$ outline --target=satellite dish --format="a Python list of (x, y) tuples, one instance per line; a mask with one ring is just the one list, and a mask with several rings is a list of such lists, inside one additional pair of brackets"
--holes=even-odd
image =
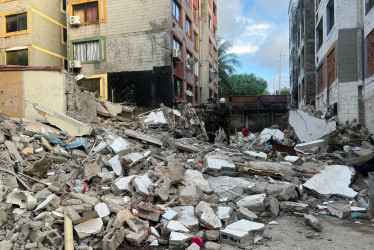
[(187, 62), (188, 64), (193, 66), (196, 62), (193, 58), (192, 59), (191, 57), (187, 59)]

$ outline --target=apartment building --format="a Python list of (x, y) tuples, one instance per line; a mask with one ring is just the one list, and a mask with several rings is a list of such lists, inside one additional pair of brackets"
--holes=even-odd
[(316, 0), (315, 4), (316, 10), (315, 28), (316, 38), (316, 53), (315, 57), (317, 90), (316, 99), (316, 107), (319, 111), (329, 105), (334, 105), (340, 122), (352, 121), (354, 119), (358, 119), (361, 124), (364, 124), (364, 108), (362, 100), (363, 74), (363, 62), (362, 58), (363, 44), (363, 0), (356, 1), (348, 0)]
[(294, 105), (300, 107), (310, 104), (315, 105), (315, 99), (316, 87), (315, 78), (315, 31), (314, 27), (315, 19), (315, 10), (314, 1), (310, 0), (302, 0), (296, 1), (290, 1), (289, 9), (290, 25), (290, 61), (289, 59), (290, 67), (290, 77), (291, 93)]
[(373, 134), (374, 130), (374, 7), (374, 0), (365, 0), (364, 11), (364, 55), (363, 59), (364, 67), (364, 77), (363, 96), (362, 96), (365, 108), (365, 121), (366, 125)]
[(66, 4), (64, 0), (50, 0), (46, 1), (34, 0), (0, 0), (0, 65), (46, 66), (61, 66), (67, 63), (67, 49)]
[(71, 67), (81, 80), (78, 83), (81, 88), (100, 93), (101, 98), (115, 102), (126, 102), (145, 107), (153, 107), (163, 103), (168, 106), (173, 106), (180, 102), (188, 102), (194, 104), (200, 103), (202, 85), (200, 73), (204, 66), (201, 57), (203, 43), (200, 22), (204, 14), (199, 0), (167, 0), (149, 1), (129, 0), (125, 1), (105, 0), (67, 0), (69, 27), (68, 32), (69, 50), (68, 55)]
[(201, 50), (200, 55), (200, 66), (201, 96), (202, 102), (206, 102), (209, 97), (212, 96), (218, 97), (218, 35), (217, 8), (217, 0), (209, 0), (205, 1), (201, 1), (201, 23), (200, 46)]

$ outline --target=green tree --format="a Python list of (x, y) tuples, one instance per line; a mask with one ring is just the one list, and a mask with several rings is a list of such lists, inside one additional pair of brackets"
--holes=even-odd
[[(290, 95), (290, 89), (288, 88), (282, 88), (280, 91), (280, 95)], [(279, 94), (279, 92), (277, 89), (276, 94)]]
[(237, 58), (237, 55), (234, 53), (229, 53), (229, 52), (232, 47), (231, 43), (228, 41), (223, 40), (222, 38), (218, 38), (218, 74), (220, 91), (230, 92), (231, 87), (232, 83), (230, 77), (232, 74), (236, 72), (236, 71), (235, 67), (239, 67), (241, 66), (240, 62)]
[(245, 73), (246, 74), (238, 74), (232, 75), (230, 79), (231, 81), (231, 88), (222, 88), (222, 95), (255, 95), (266, 94), (267, 84), (266, 80), (260, 77), (258, 77), (254, 74), (253, 73), (249, 74)]

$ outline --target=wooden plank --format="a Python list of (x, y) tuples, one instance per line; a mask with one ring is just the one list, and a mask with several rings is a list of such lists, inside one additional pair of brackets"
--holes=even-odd
[(130, 137), (145, 141), (159, 146), (162, 146), (162, 144), (161, 140), (158, 139), (144, 134), (142, 133), (137, 132), (132, 130), (126, 129), (124, 132), (124, 134)]

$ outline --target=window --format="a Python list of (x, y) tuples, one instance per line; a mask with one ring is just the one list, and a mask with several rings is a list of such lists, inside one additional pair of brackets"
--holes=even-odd
[(213, 56), (214, 60), (217, 60), (218, 56), (217, 58), (217, 50), (215, 49), (213, 49)]
[(183, 84), (182, 80), (176, 77), (174, 77), (174, 95), (177, 97), (182, 98), (183, 96)]
[(195, 99), (195, 102), (198, 102), (198, 87), (195, 87), (195, 91), (194, 95)]
[(25, 13), (21, 14), (8, 16), (6, 16), (6, 33), (15, 32), (25, 30), (27, 30), (27, 13)]
[(212, 65), (209, 65), (209, 83), (211, 83), (214, 77), (214, 71)]
[(209, 52), (211, 56), (213, 53), (213, 46), (211, 41), (209, 39)]
[(78, 87), (82, 90), (84, 90), (95, 93), (96, 92), (100, 94), (100, 90), (101, 80), (100, 78), (96, 78), (90, 79), (83, 78), (83, 79), (78, 81), (77, 83)]
[(67, 42), (67, 29), (66, 28), (62, 28), (62, 40), (65, 45)]
[(187, 60), (186, 65), (187, 69), (191, 69), (191, 64), (188, 63), (188, 59), (191, 58), (192, 58), (192, 54), (188, 52), (187, 51), (187, 55), (186, 62)]
[(371, 10), (374, 5), (374, 0), (365, 0), (365, 12), (366, 14)]
[(199, 15), (198, 10), (194, 5), (193, 16), (194, 14), (194, 21), (197, 25), (198, 23), (198, 19)]
[(9, 51), (6, 52), (6, 59), (7, 65), (19, 65), (28, 66), (28, 50), (26, 49), (23, 50)]
[[(187, 94), (186, 92), (186, 98), (188, 103), (192, 103), (193, 101), (193, 97), (188, 95)], [(193, 95), (193, 86), (192, 86), (189, 84), (187, 84), (187, 90), (190, 91)]]
[(212, 25), (213, 27), (212, 23), (212, 19), (210, 15), (209, 16), (209, 30), (212, 31)]
[(322, 17), (317, 27), (316, 32), (316, 44), (317, 42), (316, 46), (317, 52), (320, 49), (323, 43), (323, 26), (322, 28), (323, 22), (323, 20)]
[(81, 21), (82, 23), (93, 22), (98, 22), (99, 20), (99, 13), (98, 2), (90, 2), (88, 3), (76, 5), (73, 5), (73, 16), (80, 16)]
[(327, 82), (328, 86), (332, 86), (331, 85), (336, 79), (336, 60), (335, 53), (335, 49), (334, 47), (328, 55), (327, 58)]
[(191, 29), (192, 25), (191, 27), (191, 22), (189, 18), (186, 16), (186, 34), (189, 36), (191, 36)]
[(328, 35), (334, 25), (335, 21), (334, 8), (334, 0), (330, 0), (326, 8), (327, 14), (327, 33)]
[(199, 40), (198, 35), (195, 31), (194, 33), (194, 47), (195, 51), (198, 51), (199, 49)]
[(217, 15), (217, 7), (215, 3), (213, 3), (213, 12), (216, 17)]
[(213, 26), (213, 34), (216, 39), (217, 34), (217, 30), (215, 26)]
[(179, 22), (180, 22), (180, 5), (175, 1), (177, 0), (174, 0), (173, 3), (173, 15), (175, 19)]
[(211, 89), (209, 89), (209, 97), (213, 96), (213, 93)]
[(181, 43), (177, 40), (174, 38), (173, 41), (173, 49), (177, 49), (177, 50), (181, 51)]
[(317, 70), (317, 74), (318, 80), (317, 78), (318, 84), (318, 93), (321, 93), (323, 89), (323, 64), (321, 64), (321, 65)]
[(62, 11), (65, 11), (66, 13), (66, 0), (61, 0), (61, 5)]
[(89, 42), (75, 43), (73, 44), (74, 58), (74, 60), (77, 60), (83, 62), (97, 61), (100, 60), (100, 50), (99, 41), (87, 41)]
[(199, 69), (198, 60), (197, 62), (195, 58), (194, 71), (194, 73), (197, 77), (199, 74)]

